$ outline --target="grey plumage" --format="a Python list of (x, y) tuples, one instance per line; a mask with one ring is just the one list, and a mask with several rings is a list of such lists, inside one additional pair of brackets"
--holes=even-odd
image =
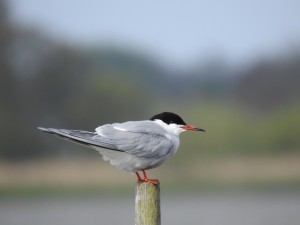
[(91, 146), (89, 147), (95, 146), (99, 147), (102, 143), (101, 147), (113, 150), (117, 150), (118, 149), (113, 149), (113, 145), (108, 143), (108, 141), (106, 144), (101, 141), (101, 136), (100, 136), (93, 132), (84, 131), (80, 130), (70, 130), (64, 129), (48, 128), (38, 127), (38, 129), (48, 133), (56, 135), (64, 139), (66, 139), (73, 142), (81, 144), (85, 146)]
[(139, 121), (137, 122), (133, 121), (122, 123), (107, 124), (96, 128), (96, 132), (92, 132), (77, 130), (72, 130), (49, 128), (43, 128), (39, 127), (38, 129), (51, 134), (57, 135), (60, 137), (98, 150), (103, 157), (103, 159), (108, 161), (112, 164), (123, 170), (134, 172), (155, 167), (159, 165), (175, 153), (179, 145), (179, 139), (176, 135), (169, 134), (155, 121), (146, 120), (148, 121)]
[[(158, 185), (158, 180), (148, 178), (146, 174), (145, 170), (157, 167), (176, 153), (179, 146), (179, 134), (187, 130), (194, 131), (206, 131), (191, 125), (187, 125), (179, 115), (169, 112), (164, 112), (155, 115), (150, 118), (150, 120), (138, 121), (131, 121), (123, 123), (118, 123), (108, 124), (95, 128), (96, 132), (92, 132), (77, 130), (73, 130), (49, 128), (37, 128), (43, 131), (86, 146), (96, 149), (102, 155), (104, 160), (109, 162), (120, 169), (130, 172), (135, 172), (139, 182), (149, 182), (155, 185)], [(142, 171), (144, 178), (142, 179), (139, 174), (138, 171)]]

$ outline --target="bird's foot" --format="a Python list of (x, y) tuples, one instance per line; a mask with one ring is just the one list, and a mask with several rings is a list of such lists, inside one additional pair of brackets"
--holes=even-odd
[(158, 185), (159, 181), (156, 179), (150, 179), (146, 178), (142, 181), (146, 182), (151, 183), (155, 185)]
[(151, 183), (155, 185), (158, 185), (159, 181), (156, 179), (149, 179), (146, 174), (145, 170), (142, 170), (142, 172), (144, 176), (144, 180), (142, 181), (146, 182)]
[(135, 173), (137, 177), (138, 178), (137, 183), (147, 182), (155, 185), (158, 185), (159, 181), (156, 179), (151, 179), (147, 178), (147, 176), (145, 172), (145, 170), (142, 170), (144, 177), (144, 179), (142, 179), (138, 172), (135, 172)]

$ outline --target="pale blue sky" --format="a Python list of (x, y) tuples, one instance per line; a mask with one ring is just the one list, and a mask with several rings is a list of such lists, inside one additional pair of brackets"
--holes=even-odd
[(300, 45), (300, 0), (248, 0), (200, 1), (186, 0), (182, 1), (170, 0), (153, 0), (149, 1), (137, 0), (107, 0), (103, 1), (99, 0), (11, 0), (11, 7), (15, 20), (22, 24), (31, 24), (48, 33), (73, 42), (78, 42), (87, 44), (102, 43), (136, 48), (145, 51), (170, 65), (179, 65), (186, 66), (203, 59), (208, 58), (215, 54), (226, 57), (229, 62), (234, 63), (245, 62), (258, 56), (275, 54), (286, 48), (293, 48)]

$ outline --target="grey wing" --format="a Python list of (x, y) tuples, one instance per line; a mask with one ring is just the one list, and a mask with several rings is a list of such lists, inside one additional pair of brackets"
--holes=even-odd
[(128, 131), (129, 132), (124, 132), (124, 134), (120, 134), (120, 136), (125, 138), (119, 138), (115, 142), (118, 149), (136, 156), (146, 158), (160, 158), (168, 154), (171, 150), (173, 146), (172, 142), (165, 137), (164, 137), (160, 135), (140, 133), (135, 133)]
[(165, 135), (163, 135), (165, 131), (156, 124), (151, 121), (140, 121), (136, 122), (132, 122), (109, 124), (96, 128), (96, 133), (92, 132), (77, 130), (72, 130), (49, 128), (37, 128), (48, 133), (57, 135), (63, 138), (86, 146), (103, 148), (128, 153), (138, 157), (149, 158), (160, 158), (168, 154), (173, 148), (173, 143), (170, 138)]
[(60, 137), (71, 141), (77, 143), (81, 144), (85, 146), (93, 146), (100, 147), (113, 150), (117, 150), (117, 149), (114, 143), (108, 139), (100, 136), (96, 133), (92, 132), (77, 130), (58, 129), (52, 128), (46, 128), (38, 127), (38, 129), (48, 133), (56, 135)]
[(130, 154), (134, 155), (138, 157), (149, 158), (160, 158), (168, 154), (174, 147), (171, 138), (166, 135), (164, 135), (165, 131), (155, 123), (152, 121), (138, 121), (136, 122), (129, 122), (118, 124), (114, 124), (101, 126), (96, 129), (97, 133), (101, 136), (111, 141), (116, 146), (116, 150), (123, 151)]

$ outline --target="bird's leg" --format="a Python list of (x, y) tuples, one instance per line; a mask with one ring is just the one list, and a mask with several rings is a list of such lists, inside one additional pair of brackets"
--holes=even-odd
[(140, 176), (138, 172), (135, 172), (135, 173), (137, 177), (138, 178), (137, 183), (143, 182), (144, 181)]
[(153, 184), (156, 185), (158, 184), (158, 180), (156, 179), (148, 179), (146, 173), (144, 169), (143, 168), (142, 172), (144, 176), (144, 182), (148, 182)]

